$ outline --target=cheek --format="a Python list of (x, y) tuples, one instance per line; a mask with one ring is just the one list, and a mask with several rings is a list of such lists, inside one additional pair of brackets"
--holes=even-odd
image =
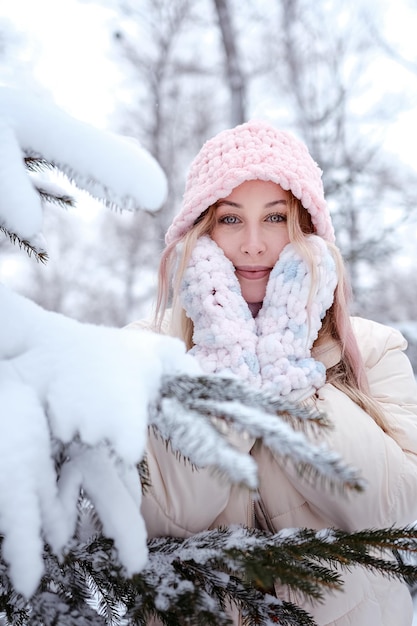
[(214, 229), (210, 235), (213, 240), (223, 251), (226, 257), (230, 260), (233, 253), (233, 248), (232, 237), (226, 235), (226, 234), (222, 233), (215, 229)]
[(271, 261), (273, 265), (277, 262), (283, 250), (287, 245), (290, 241), (289, 235), (287, 229), (278, 234), (273, 236), (268, 243), (269, 250), (273, 251)]

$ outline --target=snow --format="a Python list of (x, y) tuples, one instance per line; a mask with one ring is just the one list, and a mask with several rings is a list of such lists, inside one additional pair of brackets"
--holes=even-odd
[[(141, 570), (147, 561), (146, 530), (140, 511), (141, 488), (136, 465), (144, 456), (150, 405), (156, 400), (163, 375), (201, 373), (196, 361), (186, 353), (184, 344), (177, 339), (159, 336), (148, 331), (110, 328), (80, 323), (59, 314), (47, 311), (0, 284), (0, 398), (2, 429), (0, 441), (0, 533), (4, 536), (3, 557), (8, 562), (12, 583), (17, 591), (28, 597), (34, 593), (43, 571), (42, 551), (45, 540), (56, 554), (60, 554), (74, 533), (80, 489), (85, 491), (95, 507), (107, 536), (113, 538), (121, 561), (129, 575)], [(135, 142), (93, 128), (70, 117), (52, 105), (28, 94), (4, 87), (0, 89), (0, 189), (0, 225), (36, 246), (43, 242), (41, 202), (23, 163), (23, 154), (37, 154), (53, 162), (81, 188), (122, 208), (157, 209), (166, 199), (166, 178), (158, 163)], [(57, 457), (63, 461), (56, 467)]]
[(164, 173), (154, 158), (133, 139), (97, 129), (70, 116), (44, 97), (30, 95), (18, 89), (0, 86), (0, 183), (2, 191), (0, 198), (0, 224), (37, 247), (42, 224), (42, 210), (39, 197), (31, 184), (22, 161), (22, 154), (40, 154), (46, 159), (58, 165), (80, 188), (88, 191), (108, 204), (114, 204), (123, 209), (144, 209), (155, 212), (163, 203), (167, 193), (167, 181)]
[[(5, 536), (3, 554), (10, 565), (11, 578), (17, 590), (29, 597), (34, 592), (42, 572), (42, 535), (56, 553), (60, 553), (74, 533), (79, 491), (81, 487), (87, 492), (103, 523), (105, 534), (114, 539), (122, 562), (129, 574), (140, 571), (147, 559), (145, 526), (140, 514), (141, 490), (136, 465), (143, 457), (146, 440), (149, 405), (156, 399), (162, 376), (180, 371), (191, 374), (199, 372), (196, 362), (186, 354), (182, 341), (145, 331), (133, 331), (82, 324), (59, 314), (46, 311), (0, 284), (1, 319), (0, 332), (0, 404), (2, 408), (2, 434), (0, 442), (0, 532)], [(67, 459), (58, 476), (53, 462), (58, 450)]]

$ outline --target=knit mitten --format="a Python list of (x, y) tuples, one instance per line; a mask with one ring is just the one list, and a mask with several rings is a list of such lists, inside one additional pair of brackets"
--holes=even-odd
[(194, 327), (193, 341), (194, 345), (190, 352), (197, 358), (206, 373), (231, 373), (259, 387), (260, 383), (259, 367), (256, 351), (257, 340), (255, 322), (247, 304), (243, 298), (234, 267), (214, 241), (208, 236), (202, 236), (197, 241), (182, 279), (181, 290), (181, 301), (188, 317), (193, 321)]
[(305, 260), (301, 257), (292, 244), (288, 244), (281, 253), (280, 257), (273, 269), (270, 276), (263, 305), (256, 319), (258, 339), (257, 352), (261, 373), (262, 387), (291, 400), (300, 400), (311, 395), (325, 383), (325, 366), (311, 357), (311, 349), (321, 327), (324, 315), (332, 303), (337, 280), (335, 261), (323, 239), (315, 235), (309, 237), (313, 254), (314, 278)]

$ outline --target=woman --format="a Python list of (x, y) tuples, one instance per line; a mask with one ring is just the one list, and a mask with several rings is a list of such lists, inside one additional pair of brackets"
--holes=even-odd
[[(257, 459), (260, 480), (259, 497), (254, 503), (248, 491), (224, 484), (208, 471), (194, 472), (168, 451), (163, 443), (150, 436), (148, 454), (152, 486), (144, 500), (143, 513), (150, 536), (166, 535), (185, 536), (215, 526), (236, 523), (255, 525), (275, 532), (287, 527), (338, 527), (347, 531), (412, 523), (417, 517), (417, 389), (410, 364), (403, 352), (407, 344), (398, 331), (373, 322), (348, 316), (346, 279), (342, 260), (334, 241), (334, 232), (324, 197), (320, 171), (303, 144), (289, 134), (255, 120), (219, 134), (204, 145), (190, 168), (182, 206), (166, 234), (167, 246), (162, 257), (155, 329), (181, 337), (206, 372), (235, 374), (256, 387), (295, 401), (311, 402), (331, 419), (335, 428), (320, 436), (368, 481), (364, 494), (344, 496), (329, 490), (314, 489), (288, 466), (284, 469), (262, 442), (236, 438), (234, 444)], [(277, 589), (277, 595), (301, 604), (321, 626), (409, 626), (412, 622), (411, 600), (406, 585), (357, 569), (345, 576), (344, 592), (326, 596), (325, 603), (312, 605), (306, 600), (294, 599), (286, 589)], [(172, 308), (166, 309), (172, 285)]]

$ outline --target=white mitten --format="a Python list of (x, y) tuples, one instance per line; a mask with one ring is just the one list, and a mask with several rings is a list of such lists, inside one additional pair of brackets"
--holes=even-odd
[(181, 284), (181, 301), (188, 317), (193, 321), (194, 327), (193, 340), (195, 344), (191, 352), (198, 360), (206, 373), (234, 374), (259, 387), (260, 383), (259, 366), (256, 354), (257, 339), (255, 322), (247, 304), (241, 294), (241, 290), (232, 264), (213, 240), (208, 236), (203, 236), (196, 242)]
[(337, 280), (335, 262), (324, 240), (312, 234), (309, 238), (314, 256), (314, 265), (316, 273), (315, 288), (310, 299), (312, 274), (307, 264), (291, 243), (286, 246), (271, 273), (263, 305), (256, 319), (258, 335), (258, 345), (257, 352), (261, 371), (262, 387), (289, 399), (300, 400), (309, 396), (325, 382), (325, 366), (311, 357), (311, 349), (321, 327), (323, 317), (332, 303)]

